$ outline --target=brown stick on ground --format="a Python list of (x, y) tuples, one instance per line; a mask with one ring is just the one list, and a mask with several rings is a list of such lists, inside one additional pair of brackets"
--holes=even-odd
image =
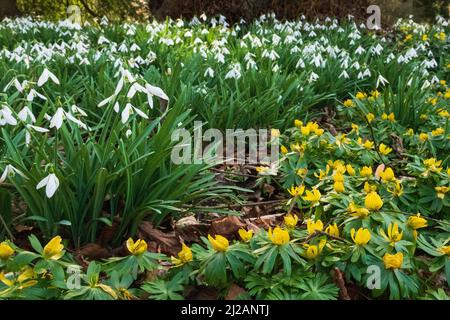
[(339, 268), (335, 267), (334, 269), (335, 273), (335, 279), (339, 288), (340, 288), (340, 295), (343, 300), (351, 300), (350, 295), (349, 297), (347, 289), (345, 285), (345, 281), (341, 270)]

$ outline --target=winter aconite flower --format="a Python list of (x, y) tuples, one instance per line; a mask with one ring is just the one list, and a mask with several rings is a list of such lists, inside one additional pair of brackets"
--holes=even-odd
[(354, 106), (354, 104), (353, 100), (349, 99), (348, 99), (346, 100), (345, 100), (343, 104), (345, 107), (349, 108)]
[(379, 152), (384, 155), (385, 155), (389, 154), (392, 150), (393, 149), (389, 147), (382, 143), (379, 146)]
[(443, 246), (440, 248), (439, 249), (440, 252), (450, 257), (450, 245), (446, 245), (448, 246)]
[(403, 232), (399, 232), (398, 224), (397, 223), (391, 224), (393, 223), (390, 223), (387, 230), (387, 235), (383, 229), (380, 230), (380, 235), (388, 242), (392, 245), (401, 240), (402, 240), (403, 234)]
[(388, 167), (382, 172), (380, 174), (381, 179), (385, 182), (393, 181), (395, 180), (395, 176), (393, 171), (392, 168)]
[(253, 236), (253, 230), (245, 230), (244, 228), (240, 228), (238, 231), (238, 233), (240, 237), (243, 242), (249, 242)]
[(228, 239), (220, 235), (216, 235), (215, 238), (210, 235), (208, 235), (208, 239), (212, 246), (215, 251), (220, 252), (224, 252), (228, 250), (229, 244), (229, 243)]
[(44, 258), (50, 260), (58, 260), (64, 255), (65, 251), (64, 250), (64, 245), (60, 242), (62, 242), (62, 238), (60, 236), (56, 236), (50, 240), (44, 248), (42, 253)]
[(357, 207), (353, 202), (351, 202), (348, 207), (347, 210), (352, 216), (362, 219), (366, 218), (369, 214), (370, 212), (368, 209), (364, 208)]
[(339, 229), (336, 223), (332, 224), (332, 225), (330, 224), (325, 230), (325, 232), (331, 236), (338, 237), (339, 237), (340, 233), (339, 234)]
[(360, 170), (360, 176), (363, 177), (368, 177), (372, 176), (372, 172), (373, 172), (371, 167), (363, 166)]
[(438, 186), (440, 187), (435, 187), (435, 191), (436, 191), (437, 198), (442, 199), (444, 199), (445, 195), (450, 189), (450, 187), (442, 186)]
[(321, 239), (318, 245), (312, 245), (306, 244), (304, 245), (306, 248), (305, 256), (309, 259), (311, 260), (316, 258), (321, 253), (323, 249), (326, 244), (326, 240), (325, 239)]
[(302, 185), (300, 186), (293, 186), (289, 189), (287, 190), (291, 196), (295, 197), (303, 195), (305, 188), (306, 187)]
[(307, 195), (303, 196), (303, 199), (314, 204), (319, 202), (321, 198), (321, 194), (320, 191), (315, 188), (314, 187), (311, 191), (307, 190), (306, 189), (306, 194)]
[(383, 262), (386, 269), (400, 269), (403, 262), (403, 255), (401, 252), (397, 252), (399, 253), (393, 254), (386, 253), (383, 257)]
[(172, 264), (179, 266), (189, 262), (192, 261), (193, 257), (192, 251), (188, 246), (183, 243), (181, 251), (177, 253), (177, 258), (172, 256), (171, 259)]
[(268, 238), (269, 238), (271, 242), (277, 245), (284, 245), (288, 243), (289, 243), (290, 239), (289, 233), (287, 230), (279, 228), (280, 227), (275, 227), (275, 228), (272, 232), (272, 228), (269, 228), (268, 234)]
[(323, 222), (320, 220), (315, 221), (311, 219), (308, 219), (307, 224), (307, 230), (309, 235), (311, 235), (315, 233), (317, 231), (323, 231), (323, 226), (324, 228)]
[(6, 260), (10, 258), (14, 253), (15, 252), (13, 248), (6, 242), (1, 242), (0, 245), (0, 260)]
[(410, 216), (407, 221), (407, 226), (412, 229), (413, 229), (413, 233), (414, 239), (417, 239), (418, 233), (417, 229), (427, 227), (427, 220), (421, 217), (419, 212), (418, 214), (414, 216)]
[(371, 239), (371, 235), (369, 230), (364, 228), (359, 228), (357, 232), (354, 228), (352, 228), (350, 234), (351, 232), (351, 236), (355, 244), (362, 246), (366, 245), (370, 240)]
[(372, 211), (376, 211), (380, 210), (383, 205), (383, 202), (380, 196), (379, 196), (377, 192), (373, 191), (367, 194), (365, 198), (365, 206), (368, 210)]
[(131, 238), (129, 238), (126, 243), (126, 246), (128, 250), (131, 254), (135, 256), (139, 256), (146, 252), (148, 247), (146, 241), (141, 239), (138, 239), (135, 243), (134, 240)]
[(288, 229), (292, 229), (297, 225), (298, 221), (298, 216), (296, 215), (291, 214), (287, 214), (284, 218), (284, 223)]

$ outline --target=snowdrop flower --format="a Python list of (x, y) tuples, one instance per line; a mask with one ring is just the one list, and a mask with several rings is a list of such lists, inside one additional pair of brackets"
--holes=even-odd
[(48, 198), (52, 198), (59, 186), (59, 180), (55, 174), (54, 173), (50, 173), (50, 174), (40, 181), (36, 187), (37, 191), (45, 186), (46, 195)]
[(170, 100), (166, 93), (160, 88), (155, 86), (149, 85), (151, 84), (146, 83), (145, 86), (146, 91), (147, 93), (148, 101), (150, 108), (153, 108), (153, 99), (152, 101), (153, 96), (156, 96), (161, 99), (168, 101)]
[(0, 178), (0, 183), (3, 183), (6, 179), (7, 177), (11, 177), (15, 175), (16, 173), (20, 175), (25, 178), (26, 178), (24, 174), (19, 170), (12, 166), (13, 165), (7, 164)]
[(236, 63), (234, 64), (233, 64), (231, 68), (227, 74), (225, 75), (225, 79), (231, 79), (229, 78), (239, 79), (241, 76), (241, 68), (240, 64)]
[(36, 119), (34, 115), (31, 111), (26, 105), (25, 107), (21, 109), (18, 114), (18, 117), (21, 121), (26, 122), (27, 118), (29, 117), (31, 121), (31, 123), (35, 123), (36, 121)]
[(376, 87), (378, 88), (380, 84), (384, 86), (387, 84), (389, 84), (389, 81), (386, 79), (380, 74), (378, 78), (377, 79)]
[(204, 77), (208, 76), (212, 78), (214, 77), (214, 70), (210, 67), (208, 67), (205, 72), (204, 75)]
[(49, 79), (51, 79), (55, 84), (59, 85), (60, 83), (57, 77), (51, 72), (46, 68), (45, 68), (38, 80), (38, 81), (37, 85), (40, 87), (44, 85), (48, 80)]
[(82, 122), (76, 118), (70, 113), (65, 111), (61, 108), (58, 108), (54, 115), (53, 116), (50, 120), (50, 126), (48, 127), (53, 128), (54, 126), (57, 130), (61, 128), (64, 119), (68, 119), (69, 121), (73, 122), (83, 129), (87, 129), (87, 126)]
[(0, 111), (0, 126), (7, 124), (14, 126), (17, 125), (17, 121), (13, 115), (13, 113), (11, 109), (8, 106), (4, 105)]
[(35, 89), (31, 89), (26, 98), (27, 101), (32, 102), (36, 96), (43, 100), (47, 100), (47, 98), (43, 95), (37, 92)]
[(148, 117), (144, 112), (139, 109), (135, 107), (130, 103), (127, 103), (121, 114), (121, 120), (124, 124), (128, 121), (130, 114), (134, 111), (140, 116), (145, 119), (148, 119)]
[(317, 73), (311, 72), (309, 79), (310, 84), (312, 82), (318, 81), (317, 80), (319, 79), (319, 75), (315, 74)]

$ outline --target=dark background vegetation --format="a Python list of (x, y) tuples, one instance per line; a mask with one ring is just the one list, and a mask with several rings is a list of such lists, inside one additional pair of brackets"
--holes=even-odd
[(371, 3), (380, 5), (383, 16), (383, 22), (389, 24), (399, 17), (406, 17), (412, 13), (418, 20), (431, 20), (438, 14), (448, 17), (449, 12), (450, 0), (0, 0), (0, 19), (6, 16), (27, 15), (37, 16), (53, 20), (63, 19), (67, 16), (66, 9), (69, 5), (78, 5), (82, 10), (84, 19), (106, 16), (111, 20), (145, 20), (155, 17), (159, 19), (197, 16), (205, 12), (208, 16), (219, 14), (226, 16), (230, 21), (249, 20), (271, 11), (275, 12), (279, 19), (292, 19), (304, 15), (310, 19), (318, 17), (329, 16), (343, 18), (350, 14), (363, 19), (366, 15), (366, 9)]

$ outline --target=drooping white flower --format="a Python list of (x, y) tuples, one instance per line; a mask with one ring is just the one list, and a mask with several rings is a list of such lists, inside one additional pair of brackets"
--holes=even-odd
[(17, 121), (15, 117), (14, 118), (12, 110), (8, 107), (9, 106), (4, 105), (0, 111), (0, 126), (7, 124), (14, 126), (17, 125)]
[(380, 84), (384, 86), (386, 85), (384, 84), (389, 84), (389, 81), (386, 79), (380, 74), (377, 80), (376, 87), (378, 88)]
[(135, 112), (140, 116), (145, 119), (148, 119), (148, 117), (144, 112), (139, 109), (135, 107), (130, 103), (127, 103), (125, 107), (122, 111), (121, 116), (121, 122), (125, 124), (128, 120), (132, 112)]
[(61, 128), (64, 119), (67, 119), (72, 122), (76, 124), (80, 127), (87, 130), (87, 126), (82, 122), (78, 119), (76, 118), (69, 112), (64, 111), (63, 108), (59, 107), (53, 116), (50, 120), (50, 126), (48, 127), (53, 128), (54, 126), (57, 130)]
[(31, 89), (27, 96), (27, 101), (32, 102), (36, 96), (42, 99), (43, 100), (47, 100), (47, 98), (43, 95), (39, 93), (34, 89)]
[(44, 85), (48, 80), (49, 79), (51, 79), (55, 84), (59, 85), (60, 83), (57, 77), (50, 71), (46, 68), (45, 68), (38, 80), (38, 81), (37, 85), (40, 87)]
[(36, 118), (35, 117), (31, 110), (26, 106), (20, 110), (18, 114), (18, 118), (22, 121), (26, 122), (29, 117), (30, 119), (32, 124), (36, 122)]
[(13, 165), (7, 164), (9, 165), (6, 165), (4, 170), (0, 178), (0, 183), (3, 183), (6, 179), (7, 177), (14, 176), (16, 173), (20, 175), (25, 178), (26, 178), (24, 174), (19, 170), (12, 166)]
[(52, 198), (59, 186), (59, 180), (55, 174), (54, 173), (50, 173), (50, 174), (41, 180), (36, 187), (37, 191), (45, 186), (46, 195), (48, 198)]

